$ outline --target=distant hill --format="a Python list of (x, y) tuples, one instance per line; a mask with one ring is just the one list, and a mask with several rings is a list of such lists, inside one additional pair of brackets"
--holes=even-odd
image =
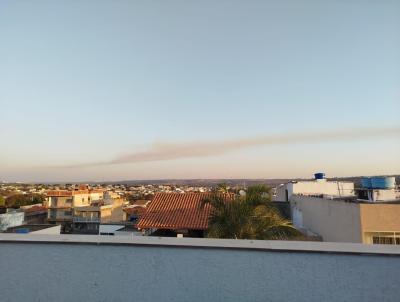
[[(176, 185), (199, 186), (215, 186), (221, 183), (225, 183), (230, 186), (244, 185), (249, 186), (259, 184), (265, 184), (271, 186), (276, 186), (291, 181), (312, 180), (312, 178), (299, 178), (295, 179), (291, 178), (292, 179), (173, 179), (151, 180), (126, 180), (115, 182), (105, 182), (108, 184), (122, 184), (132, 186), (153, 184), (154, 185)], [(363, 176), (354, 176), (352, 177), (348, 177), (328, 178), (328, 180), (350, 181), (355, 183), (356, 185), (359, 184)], [(400, 182), (400, 175), (389, 175), (396, 177), (396, 183), (399, 184)]]
[[(121, 184), (130, 186), (151, 185), (165, 185), (208, 186), (215, 186), (221, 183), (225, 183), (230, 186), (240, 186), (244, 185), (249, 186), (259, 184), (265, 184), (271, 186), (276, 186), (291, 181), (312, 180), (312, 178), (288, 178), (286, 179), (171, 179), (149, 180), (132, 180), (110, 181), (106, 181), (96, 182), (92, 181), (72, 182), (44, 182), (41, 184), (63, 184), (70, 183), (105, 184)], [(350, 181), (355, 183), (357, 187), (363, 177), (364, 176), (353, 176), (351, 177), (346, 177), (328, 178), (328, 180)], [(394, 176), (396, 179), (396, 183), (400, 185), (400, 175), (386, 175), (389, 176)]]

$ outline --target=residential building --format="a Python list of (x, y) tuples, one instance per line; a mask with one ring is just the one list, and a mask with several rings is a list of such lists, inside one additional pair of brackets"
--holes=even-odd
[(317, 234), (321, 237), (323, 241), (342, 242), (349, 242), (371, 244), (393, 244), (400, 245), (400, 199), (395, 199), (400, 193), (394, 188), (381, 189), (361, 188), (358, 195), (349, 197), (330, 196), (323, 194), (292, 194), (290, 200), (292, 214), (292, 218), (294, 226), (305, 233)]
[(63, 223), (72, 221), (73, 213), (73, 209), (78, 207), (89, 206), (93, 202), (98, 201), (103, 199), (103, 190), (91, 190), (86, 187), (81, 186), (78, 190), (55, 190), (47, 192), (48, 221), (51, 223)]
[(294, 181), (283, 184), (277, 187), (275, 196), (273, 196), (273, 201), (282, 202), (286, 202), (290, 201), (292, 195), (295, 194), (299, 195), (303, 194), (307, 195), (312, 194), (320, 194), (328, 196), (338, 196), (340, 197), (355, 196), (354, 183), (350, 182), (336, 181), (328, 181), (323, 173), (315, 173), (315, 180), (305, 181)]
[[(208, 197), (213, 193), (157, 193), (145, 212), (137, 224), (138, 228), (148, 235), (153, 234), (170, 235), (175, 236), (179, 233), (189, 237), (203, 237), (205, 231), (208, 227), (208, 222), (212, 207), (208, 204), (202, 205), (202, 201)], [(222, 194), (227, 201), (233, 199), (234, 194)]]
[(89, 234), (99, 234), (100, 223), (118, 223), (123, 221), (124, 217), (123, 206), (125, 201), (120, 198), (116, 199), (105, 199), (99, 202), (100, 201), (93, 202), (91, 206), (86, 206), (76, 207), (73, 209), (72, 228), (72, 233)]
[(21, 210), (9, 209), (8, 208), (6, 213), (0, 214), (0, 231), (4, 231), (11, 227), (19, 226), (23, 224), (24, 220), (24, 212)]
[(83, 234), (99, 234), (99, 227), (101, 220), (101, 207), (97, 206), (84, 206), (82, 207), (78, 207), (74, 208), (73, 212), (72, 225), (72, 233)]
[(48, 211), (46, 207), (40, 204), (34, 204), (36, 205), (26, 206), (22, 206), (21, 208), (24, 213), (25, 213), (24, 218), (24, 224), (45, 224), (47, 221), (47, 217)]
[(103, 204), (101, 206), (101, 223), (113, 223), (120, 222), (124, 221), (124, 215), (123, 208), (125, 205), (126, 201), (118, 195), (117, 198), (113, 199), (105, 199)]
[(152, 201), (149, 200), (138, 200), (134, 202), (133, 202), (128, 206), (124, 207), (123, 212), (124, 210), (124, 221), (130, 221), (134, 223), (136, 223), (145, 212), (148, 204)]

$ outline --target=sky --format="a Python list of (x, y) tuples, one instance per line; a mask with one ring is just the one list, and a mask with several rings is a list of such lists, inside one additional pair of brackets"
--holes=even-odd
[(324, 171), (330, 177), (343, 176), (400, 174), (400, 1), (370, 1), (366, 0), (306, 1), (291, 0), (261, 1), (98, 1), (22, 1), (2, 0), (0, 4), (0, 181), (96, 181), (140, 179), (215, 178), (278, 178), (311, 177), (314, 172)]

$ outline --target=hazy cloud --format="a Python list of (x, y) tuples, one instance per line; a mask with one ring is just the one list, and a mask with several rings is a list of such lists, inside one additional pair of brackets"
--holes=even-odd
[(85, 166), (93, 166), (145, 162), (156, 161), (160, 161), (220, 155), (239, 150), (258, 146), (277, 145), (301, 143), (316, 143), (330, 141), (338, 141), (371, 138), (396, 137), (400, 137), (400, 127), (392, 127), (394, 128), (366, 129), (352, 129), (306, 133), (297, 133), (278, 135), (236, 139), (228, 140), (193, 142), (167, 143), (155, 143), (143, 151), (129, 153), (104, 162), (85, 163), (80, 165), (75, 165), (72, 167)]

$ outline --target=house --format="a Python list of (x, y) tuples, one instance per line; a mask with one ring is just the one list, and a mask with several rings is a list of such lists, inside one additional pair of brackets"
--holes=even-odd
[(103, 198), (103, 190), (91, 190), (87, 188), (89, 187), (80, 186), (78, 190), (68, 191), (70, 190), (55, 190), (46, 192), (47, 198), (46, 202), (48, 210), (48, 222), (53, 223), (58, 223), (71, 222), (73, 215), (73, 209), (78, 207), (89, 206), (92, 202), (102, 200)]
[(145, 212), (148, 205), (151, 201), (149, 200), (138, 200), (133, 202), (128, 206), (123, 209), (125, 215), (124, 216), (124, 221), (130, 221), (136, 223), (139, 219)]
[(99, 227), (101, 219), (101, 207), (97, 206), (84, 206), (82, 207), (78, 207), (74, 208), (73, 212), (72, 223), (72, 233), (79, 234), (99, 234)]
[(339, 197), (354, 196), (355, 194), (354, 183), (350, 182), (336, 181), (328, 181), (325, 177), (325, 173), (316, 173), (314, 180), (304, 181), (292, 181), (281, 185), (276, 188), (276, 193), (273, 197), (273, 201), (280, 202), (288, 202), (293, 194), (304, 194), (308, 195), (313, 194), (318, 194), (330, 196), (341, 196)]
[(47, 215), (48, 211), (46, 207), (40, 204), (34, 204), (36, 205), (26, 206), (22, 206), (21, 208), (25, 214), (24, 217), (25, 215), (24, 223), (27, 224), (45, 224), (47, 221)]
[[(145, 212), (137, 224), (138, 228), (148, 235), (152, 234), (168, 236), (175, 236), (179, 233), (189, 237), (204, 237), (204, 232), (208, 227), (208, 222), (212, 207), (208, 204), (202, 205), (202, 201), (212, 195), (212, 193), (157, 193), (152, 201), (148, 206)], [(228, 201), (233, 199), (234, 194), (224, 194), (224, 198)]]
[(99, 234), (100, 223), (118, 223), (123, 221), (124, 217), (124, 213), (122, 209), (123, 208), (124, 200), (120, 198), (116, 199), (109, 199), (98, 202), (99, 201), (94, 202), (89, 206), (76, 207), (73, 209), (72, 226), (72, 233), (85, 234)]
[[(400, 202), (398, 191), (394, 187), (381, 189), (373, 188), (363, 188), (359, 189), (359, 195), (345, 197), (313, 194), (295, 194), (291, 195), (290, 201), (293, 223), (295, 227), (307, 234), (316, 234), (320, 236), (323, 241), (338, 242), (346, 242), (372, 244), (391, 244), (400, 245)], [(379, 199), (373, 199), (374, 196), (379, 196)]]

